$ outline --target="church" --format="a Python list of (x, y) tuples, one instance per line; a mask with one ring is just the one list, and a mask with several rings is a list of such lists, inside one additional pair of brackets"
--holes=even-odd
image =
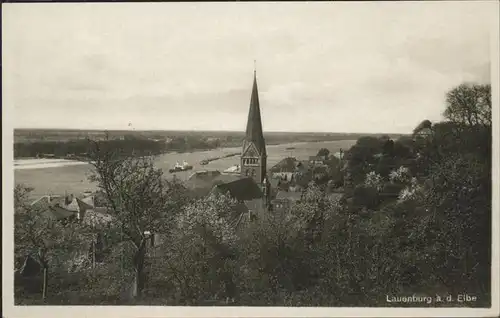
[(241, 156), (240, 173), (242, 177), (251, 177), (259, 187), (264, 197), (269, 199), (270, 193), (270, 184), (267, 175), (267, 160), (266, 145), (263, 133), (257, 83), (256, 72), (254, 69), (254, 77), (247, 123), (245, 137), (243, 143), (243, 147)]
[(223, 194), (228, 194), (244, 205), (247, 212), (253, 212), (258, 213), (269, 210), (272, 197), (271, 185), (268, 179), (267, 172), (267, 160), (266, 145), (263, 132), (258, 90), (256, 72), (254, 69), (253, 84), (251, 94), (245, 135), (242, 146), (239, 174), (223, 174), (218, 171), (209, 171), (194, 173), (187, 182), (188, 187), (192, 189), (199, 196), (207, 195), (212, 192), (217, 192)]

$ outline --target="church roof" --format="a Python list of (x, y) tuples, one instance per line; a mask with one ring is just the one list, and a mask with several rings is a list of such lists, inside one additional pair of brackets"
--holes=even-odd
[(254, 78), (252, 91), (249, 110), (243, 151), (245, 151), (249, 143), (253, 143), (261, 155), (266, 155), (265, 140), (264, 140), (261, 117), (259, 100), (257, 82), (256, 77), (256, 73), (254, 70)]
[(241, 178), (232, 182), (222, 183), (216, 184), (216, 189), (222, 193), (226, 193), (229, 192), (230, 196), (240, 201), (247, 201), (262, 198), (263, 194), (260, 188), (252, 178)]
[(211, 173), (203, 174), (194, 174), (187, 180), (186, 185), (187, 187), (202, 196), (208, 194), (213, 187), (213, 186), (217, 184), (226, 183), (238, 180), (242, 178), (240, 175), (229, 174)]

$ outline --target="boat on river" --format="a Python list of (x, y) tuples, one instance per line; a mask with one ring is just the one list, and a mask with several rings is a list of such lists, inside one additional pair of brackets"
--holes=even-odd
[(179, 164), (178, 161), (174, 167), (175, 168), (169, 169), (170, 174), (171, 173), (185, 171), (192, 170), (193, 168), (193, 166), (188, 164), (185, 160), (182, 164)]

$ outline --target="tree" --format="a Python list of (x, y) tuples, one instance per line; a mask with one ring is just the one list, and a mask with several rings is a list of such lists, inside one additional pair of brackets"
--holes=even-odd
[(428, 120), (423, 120), (413, 131), (413, 135), (415, 135), (424, 130), (425, 129), (431, 129), (432, 127), (432, 123)]
[(237, 270), (234, 266), (237, 239), (236, 230), (238, 223), (245, 224), (249, 217), (240, 203), (228, 196), (217, 193), (213, 193), (208, 196), (197, 200), (186, 205), (173, 221), (174, 225), (170, 234), (164, 244), (158, 247), (162, 255), (155, 266), (156, 276), (164, 277), (171, 282), (174, 293), (180, 295), (176, 302), (182, 304), (202, 304), (208, 300), (220, 298), (232, 299), (237, 298), (237, 291), (235, 279)]
[(373, 170), (373, 166), (378, 162), (376, 155), (382, 153), (383, 149), (383, 145), (385, 142), (376, 137), (366, 136), (358, 139), (355, 145), (352, 146), (346, 153), (346, 158), (348, 161), (349, 170), (354, 183), (357, 184), (364, 181), (366, 174)]
[(353, 202), (354, 206), (361, 207), (365, 207), (369, 209), (373, 209), (377, 207), (379, 203), (379, 194), (376, 188), (370, 187), (363, 185), (359, 185), (355, 187), (353, 194)]
[(326, 217), (325, 212), (330, 203), (325, 199), (324, 194), (317, 186), (311, 184), (304, 193), (301, 201), (286, 208), (262, 215), (242, 234), (242, 238), (238, 241), (240, 266), (243, 278), (244, 296), (249, 298), (248, 302), (252, 304), (275, 304), (280, 303), (280, 294), (286, 291), (291, 293), (315, 284), (319, 269), (314, 267), (311, 261), (314, 252), (311, 246), (317, 244), (321, 237)]
[(46, 212), (45, 207), (40, 208), (34, 207), (27, 202), (29, 193), (32, 189), (22, 185), (16, 185), (14, 189), (14, 204), (15, 210), (14, 214), (15, 222), (14, 226), (15, 248), (15, 253), (18, 258), (32, 257), (40, 264), (42, 271), (42, 298), (45, 300), (48, 294), (49, 272), (50, 267), (64, 266), (65, 261), (71, 258), (73, 251), (81, 251), (83, 239), (80, 236), (79, 226), (74, 222), (66, 222), (52, 218)]
[(325, 148), (322, 148), (318, 151), (317, 156), (322, 157), (328, 157), (330, 153), (330, 151), (329, 150)]
[(141, 156), (129, 156), (121, 154), (104, 143), (91, 141), (89, 149), (90, 162), (94, 170), (89, 180), (96, 182), (106, 199), (106, 206), (113, 219), (113, 225), (115, 237), (115, 242), (127, 241), (133, 244), (134, 252), (132, 258), (135, 274), (132, 295), (136, 297), (141, 295), (145, 283), (144, 268), (146, 253), (146, 245), (149, 239), (147, 232), (154, 233), (160, 233), (168, 231), (168, 227), (175, 216), (180, 210), (186, 199), (183, 193), (183, 187), (176, 181), (170, 182), (163, 178), (162, 170), (155, 168), (153, 158)]
[(447, 119), (453, 122), (463, 124), (469, 126), (480, 125), (487, 126), (491, 126), (491, 85), (469, 84), (464, 83), (454, 88), (447, 93), (446, 100), (447, 106), (444, 115)]
[(382, 175), (377, 174), (376, 172), (372, 171), (373, 172), (369, 172), (366, 176), (365, 182), (365, 186), (370, 187), (377, 189), (377, 191), (380, 191), (382, 189), (383, 185), (383, 180), (381, 176)]
[(408, 168), (403, 166), (401, 166), (397, 169), (395, 169), (390, 172), (389, 177), (390, 181), (396, 183), (407, 184), (411, 181), (412, 177), (410, 172)]
[(458, 290), (475, 290), (479, 293), (488, 293), (490, 278), (491, 252), (491, 170), (477, 154), (454, 154), (431, 166), (430, 173), (418, 191), (414, 200), (424, 213), (419, 217), (422, 226), (419, 235), (410, 235), (416, 240), (415, 244), (421, 246), (427, 246), (422, 264), (428, 264), (432, 262), (431, 266), (421, 265), (423, 269), (429, 269), (428, 273), (423, 273), (432, 278)]

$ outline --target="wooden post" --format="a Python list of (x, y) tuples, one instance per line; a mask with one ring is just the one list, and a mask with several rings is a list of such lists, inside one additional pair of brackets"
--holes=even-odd
[(43, 280), (42, 295), (42, 299), (45, 300), (47, 295), (47, 287), (48, 275), (48, 271), (47, 267), (44, 267), (43, 270)]

